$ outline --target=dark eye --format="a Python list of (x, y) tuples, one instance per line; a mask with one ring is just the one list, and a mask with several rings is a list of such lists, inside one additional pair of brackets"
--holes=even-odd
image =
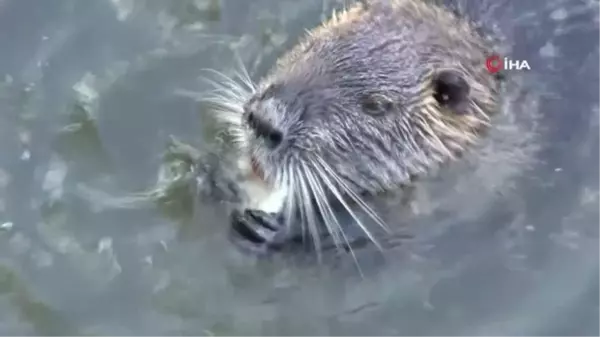
[(395, 109), (395, 104), (392, 99), (384, 95), (380, 94), (371, 94), (364, 96), (361, 103), (363, 111), (368, 114), (374, 116), (381, 116), (391, 112)]
[(434, 97), (439, 104), (443, 107), (445, 107), (457, 114), (468, 114), (468, 108), (470, 88), (468, 83), (461, 74), (456, 71), (450, 70), (445, 70), (436, 74), (433, 80)]

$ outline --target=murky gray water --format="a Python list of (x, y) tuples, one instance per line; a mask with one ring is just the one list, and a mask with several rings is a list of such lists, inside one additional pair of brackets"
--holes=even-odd
[(177, 1), (131, 0), (0, 0), (0, 317), (0, 335), (93, 334), (113, 335), (176, 334), (348, 334), (598, 334), (598, 204), (598, 114), (598, 1), (568, 0), (504, 1), (507, 14), (499, 23), (512, 29), (515, 59), (527, 59), (532, 66), (533, 83), (546, 93), (540, 103), (545, 136), (539, 165), (506, 196), (517, 207), (498, 207), (414, 249), (401, 250), (387, 263), (365, 260), (364, 279), (348, 263), (322, 268), (280, 258), (256, 261), (237, 252), (226, 239), (223, 214), (218, 205), (186, 204), (186, 188), (172, 192), (183, 196), (164, 207), (115, 208), (93, 193), (123, 195), (152, 186), (171, 135), (197, 147), (210, 135), (195, 101), (179, 92), (207, 90), (199, 80), (202, 68), (226, 69), (236, 63), (229, 46), (236, 45), (255, 79), (307, 28), (313, 27), (339, 2), (318, 0), (181, 0)]

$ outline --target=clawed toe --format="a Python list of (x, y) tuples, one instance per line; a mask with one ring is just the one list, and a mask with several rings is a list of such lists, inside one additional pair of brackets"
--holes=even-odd
[(247, 209), (242, 212), (236, 210), (232, 213), (231, 220), (232, 235), (236, 243), (240, 244), (245, 248), (250, 249), (256, 252), (266, 252), (271, 248), (275, 248), (285, 235), (285, 227), (279, 217), (275, 214), (271, 214), (258, 210)]

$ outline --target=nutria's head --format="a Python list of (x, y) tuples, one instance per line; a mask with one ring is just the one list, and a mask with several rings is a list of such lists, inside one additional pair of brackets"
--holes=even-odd
[(221, 117), (229, 123), (244, 156), (248, 157), (254, 172), (272, 187), (285, 186), (289, 192), (287, 204), (306, 209), (303, 213), (329, 213), (329, 204), (325, 200), (346, 200), (362, 205), (361, 196), (397, 189), (414, 178), (428, 173), (439, 165), (457, 158), (477, 141), (490, 122), (490, 117), (500, 110), (497, 81), (485, 68), (486, 57), (493, 51), (486, 41), (467, 20), (420, 0), (398, 0), (358, 5), (333, 17), (330, 21), (315, 29), (297, 46), (279, 60), (273, 71), (256, 86), (248, 82), (250, 90), (229, 91), (228, 99), (221, 98)]

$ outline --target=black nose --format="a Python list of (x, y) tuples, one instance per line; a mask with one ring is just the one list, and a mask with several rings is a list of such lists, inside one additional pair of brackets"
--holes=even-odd
[(257, 137), (264, 139), (270, 148), (274, 148), (278, 146), (282, 142), (283, 138), (283, 133), (273, 126), (273, 125), (261, 118), (251, 111), (246, 114), (246, 121), (252, 130), (253, 129)]

